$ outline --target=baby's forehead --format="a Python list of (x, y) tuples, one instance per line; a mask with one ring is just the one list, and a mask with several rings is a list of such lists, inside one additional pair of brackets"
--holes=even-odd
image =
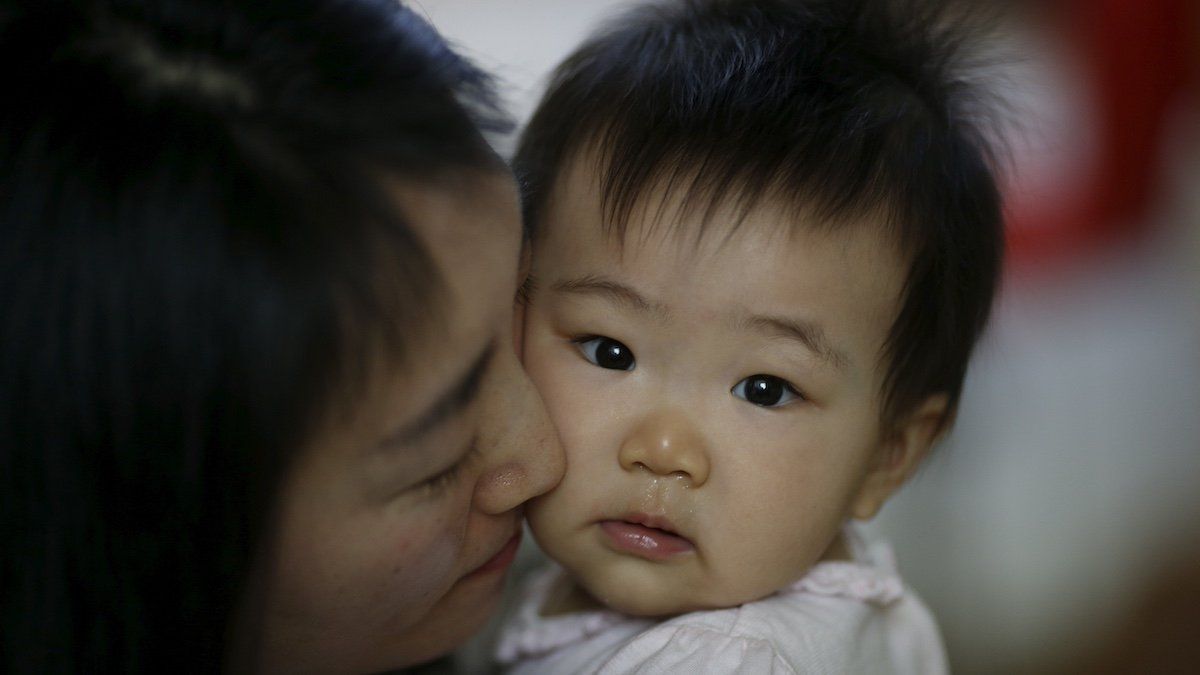
[(702, 168), (681, 161), (633, 176), (613, 174), (597, 152), (581, 152), (563, 162), (563, 169), (552, 184), (536, 230), (540, 237), (553, 232), (557, 238), (590, 239), (597, 231), (618, 248), (638, 247), (657, 238), (670, 238), (681, 253), (720, 250), (743, 235), (768, 236), (784, 246), (801, 237), (824, 236), (836, 239), (851, 236), (872, 238), (907, 262), (908, 256), (900, 244), (893, 216), (886, 208), (870, 204), (833, 204), (830, 200), (780, 186), (747, 184), (737, 179), (714, 184), (704, 176)]

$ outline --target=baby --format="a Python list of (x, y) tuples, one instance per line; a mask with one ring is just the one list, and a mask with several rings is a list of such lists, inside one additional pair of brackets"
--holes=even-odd
[(1000, 203), (988, 144), (978, 125), (982, 101), (962, 76), (964, 23), (919, 3), (690, 0), (641, 6), (586, 42), (560, 66), (521, 141), (515, 164), (523, 185), (531, 260), (523, 307), (523, 360), (561, 432), (569, 467), (559, 488), (531, 503), (528, 521), (541, 548), (561, 566), (536, 576), (501, 635), (498, 658), (518, 673), (730, 672), (935, 673), (947, 670), (943, 648), (932, 615), (898, 577), (885, 544), (868, 542), (851, 521), (870, 519), (911, 475), (953, 418), (971, 351), (984, 326), (997, 282), (1002, 246)]

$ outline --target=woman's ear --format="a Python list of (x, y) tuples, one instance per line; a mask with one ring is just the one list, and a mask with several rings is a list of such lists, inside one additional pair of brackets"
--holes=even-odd
[(877, 451), (874, 465), (869, 471), (851, 505), (849, 515), (856, 519), (867, 520), (873, 518), (886, 502), (913, 474), (946, 427), (949, 398), (942, 393), (926, 398), (917, 408), (886, 436)]
[(523, 343), (525, 314), (529, 299), (532, 246), (526, 238), (522, 243), (519, 261), (517, 281), (518, 285), (514, 298), (513, 309), (513, 342), (515, 352), (519, 360), (523, 361)]

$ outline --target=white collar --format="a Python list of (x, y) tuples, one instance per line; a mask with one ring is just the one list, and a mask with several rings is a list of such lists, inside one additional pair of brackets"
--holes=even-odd
[[(606, 608), (546, 617), (539, 614), (555, 582), (564, 572), (559, 566), (552, 564), (537, 573), (525, 589), (516, 612), (503, 627), (496, 651), (497, 658), (503, 663), (512, 663), (523, 658), (536, 657), (586, 639), (622, 622), (644, 622), (646, 629), (660, 621), (652, 619), (637, 619)], [(897, 573), (893, 554), (889, 545), (881, 541), (867, 543), (857, 524), (849, 523), (842, 530), (852, 557), (850, 561), (823, 561), (816, 564), (800, 579), (779, 591), (775, 595), (804, 594), (844, 598), (880, 606), (890, 605), (904, 594), (904, 586)]]

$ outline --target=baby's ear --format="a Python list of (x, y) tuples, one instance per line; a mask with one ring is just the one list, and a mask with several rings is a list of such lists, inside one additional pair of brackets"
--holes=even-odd
[(912, 475), (943, 432), (949, 398), (943, 394), (937, 394), (926, 399), (885, 438), (878, 449), (874, 465), (869, 471), (852, 503), (849, 516), (861, 520), (868, 520), (874, 517), (886, 502)]

